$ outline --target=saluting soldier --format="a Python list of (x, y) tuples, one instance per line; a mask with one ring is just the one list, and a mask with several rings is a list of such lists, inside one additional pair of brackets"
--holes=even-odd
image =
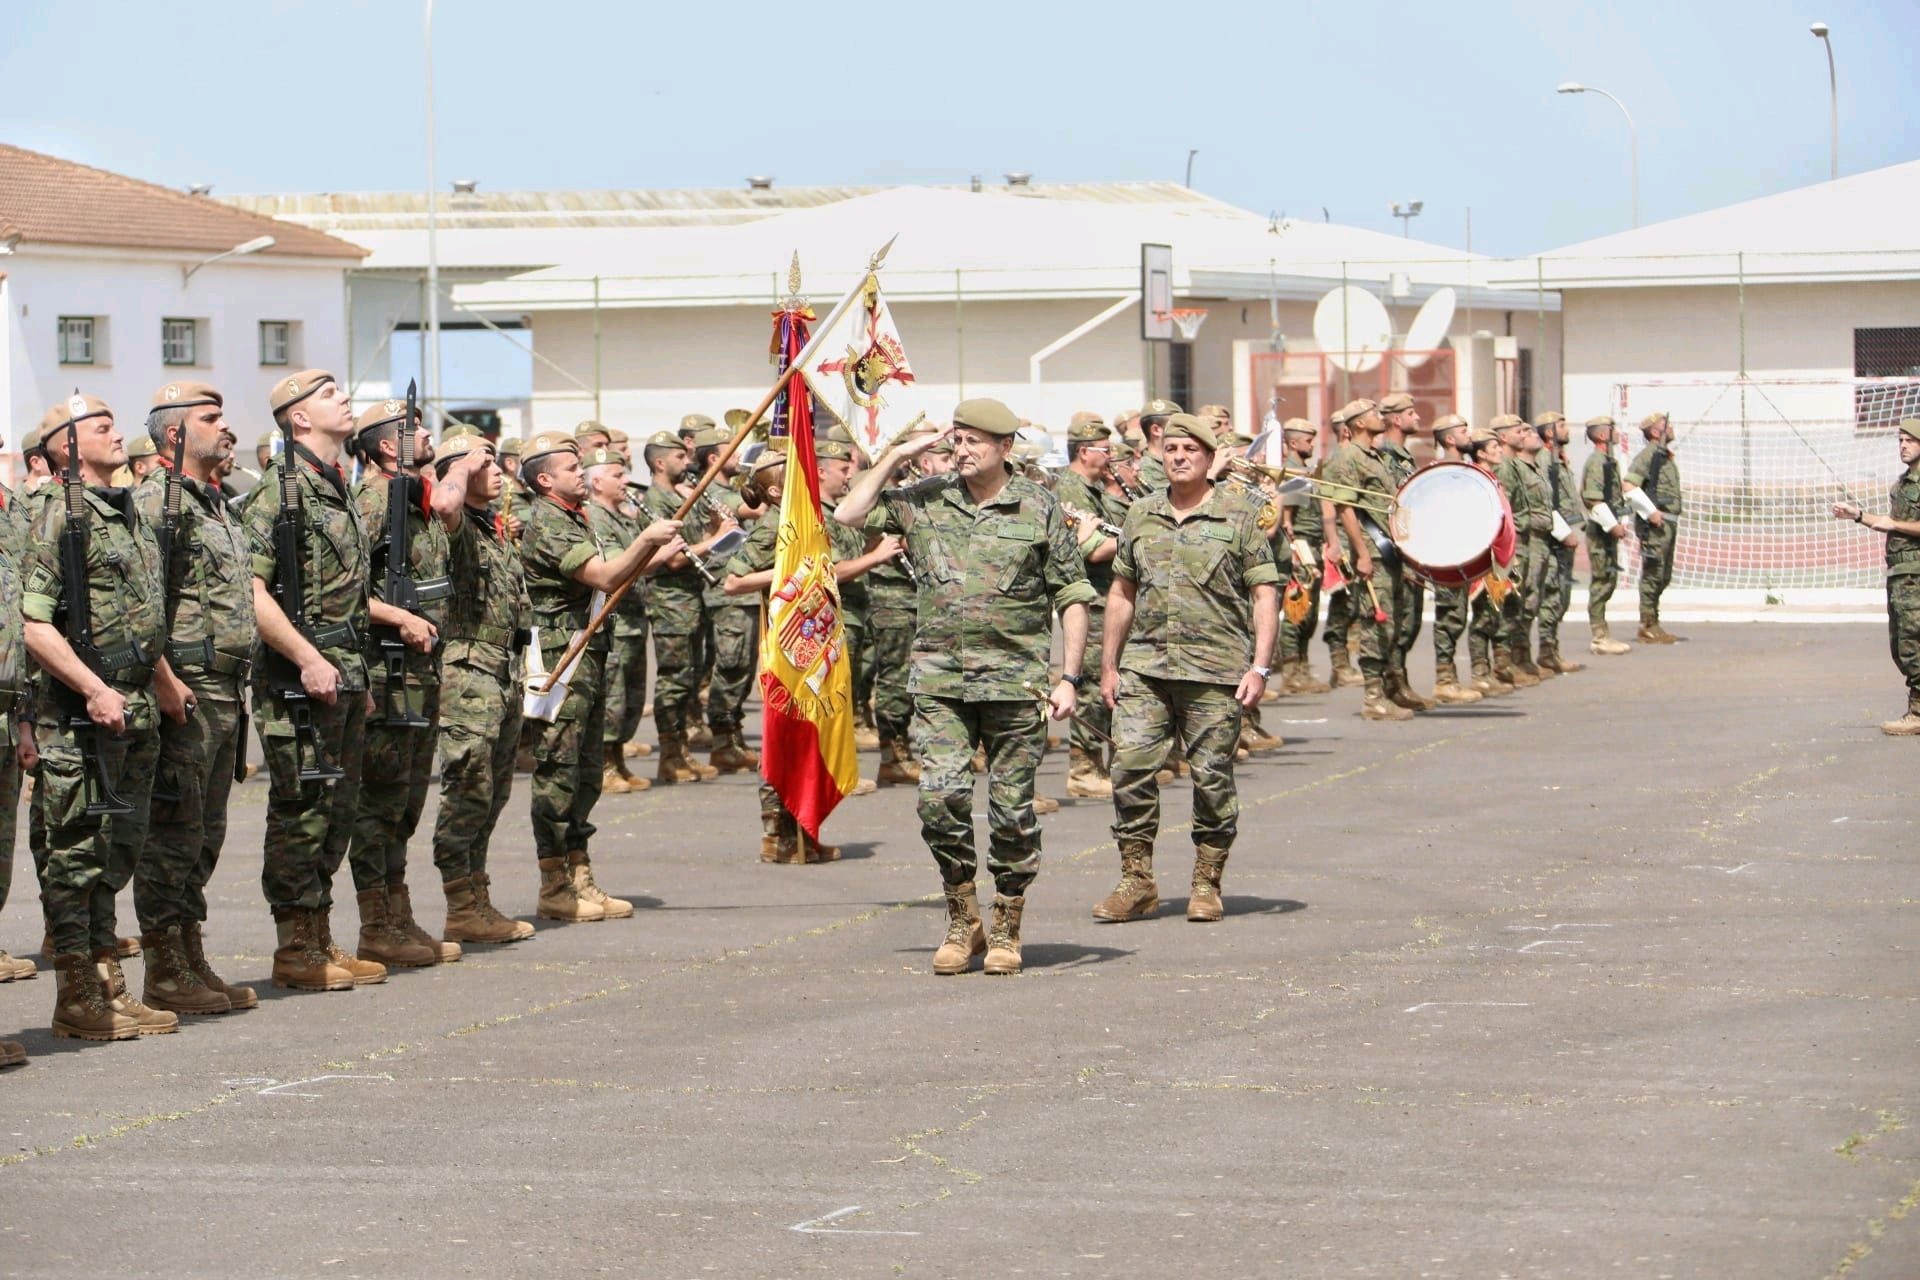
[(1537, 419), (1535, 426), (1544, 446), (1537, 460), (1548, 480), (1552, 513), (1560, 517), (1553, 529), (1565, 528), (1565, 532), (1549, 539), (1550, 552), (1539, 617), (1539, 651), (1537, 663), (1543, 670), (1568, 675), (1583, 669), (1583, 664), (1561, 657), (1558, 630), (1570, 605), (1577, 548), (1585, 514), (1579, 491), (1565, 457), (1565, 449), (1570, 437), (1570, 427), (1564, 415), (1550, 410)]
[[(1015, 974), (1021, 967), (1021, 922), (1027, 889), (1038, 871), (1042, 841), (1033, 809), (1034, 778), (1045, 744), (1041, 699), (1050, 647), (1049, 612), (1060, 614), (1065, 676), (1044, 699), (1055, 720), (1073, 714), (1086, 641), (1088, 601), (1093, 597), (1065, 514), (1048, 490), (1012, 474), (1008, 461), (1020, 421), (1003, 403), (985, 398), (963, 401), (953, 412), (954, 472), (892, 489), (886, 487), (902, 464), (928, 449), (938, 437), (924, 436), (896, 443), (858, 481), (834, 514), (841, 523), (858, 524), (881, 501), (888, 513), (883, 532), (902, 536), (921, 576), (912, 688), (915, 696), (913, 736), (920, 758), (919, 811), (923, 837), (941, 869), (948, 915), (946, 936), (933, 961), (936, 974), (961, 974), (983, 950), (988, 974)], [(996, 886), (991, 935), (983, 932), (977, 902), (971, 757), (976, 743), (986, 751), (988, 766), (989, 867)]]
[(1414, 711), (1391, 696), (1387, 677), (1398, 657), (1393, 619), (1398, 606), (1399, 576), (1384, 565), (1353, 501), (1384, 507), (1397, 489), (1390, 466), (1376, 444), (1384, 425), (1374, 401), (1362, 399), (1350, 403), (1340, 411), (1351, 439), (1334, 452), (1323, 471), (1334, 500), (1332, 507), (1351, 566), (1348, 595), (1352, 632), (1358, 632), (1359, 665), (1366, 685), (1361, 715), (1368, 720), (1395, 721), (1411, 719)]
[[(647, 583), (643, 577), (626, 593), (606, 626), (611, 632), (606, 658), (608, 695), (601, 747), (603, 794), (623, 794), (651, 789), (649, 780), (633, 774), (627, 765), (626, 743), (637, 729), (645, 698), (648, 626), (645, 602)], [(581, 458), (589, 497), (584, 510), (602, 557), (617, 555), (641, 530), (637, 510), (627, 504), (628, 463), (615, 445), (593, 451)]]
[(1591, 636), (1590, 651), (1596, 655), (1614, 656), (1630, 652), (1630, 645), (1612, 639), (1605, 610), (1617, 586), (1619, 569), (1619, 544), (1627, 534), (1627, 510), (1620, 468), (1616, 457), (1617, 439), (1614, 418), (1603, 415), (1588, 418), (1584, 429), (1593, 449), (1582, 471), (1581, 493), (1589, 535), (1587, 540), (1590, 575), (1588, 611)]
[[(703, 648), (705, 581), (689, 557), (705, 555), (719, 535), (735, 525), (728, 519), (715, 528), (713, 501), (704, 495), (685, 516), (684, 527), (695, 541), (662, 562), (649, 583), (649, 615), (655, 658), (654, 716), (660, 745), (656, 781), (669, 784), (698, 781), (717, 776), (718, 768), (692, 760), (689, 753), (690, 717), (696, 717)], [(674, 518), (683, 499), (679, 484), (690, 475), (691, 457), (678, 434), (664, 431), (655, 433), (644, 446), (643, 455), (652, 479), (642, 502), (642, 519), (656, 521)]]
[(1542, 445), (1536, 431), (1517, 415), (1497, 415), (1489, 425), (1500, 440), (1506, 457), (1496, 470), (1513, 513), (1518, 540), (1515, 558), (1509, 569), (1514, 587), (1501, 604), (1501, 627), (1494, 657), (1494, 670), (1518, 688), (1539, 685), (1544, 675), (1533, 659), (1532, 627), (1537, 617), (1550, 552), (1551, 498), (1546, 478), (1535, 461)]
[[(531, 816), (540, 881), (537, 911), (540, 917), (574, 923), (634, 915), (631, 902), (606, 895), (596, 884), (591, 867), (590, 842), (597, 829), (590, 819), (601, 793), (606, 690), (603, 667), (610, 640), (603, 625), (568, 669), (558, 671), (566, 689), (550, 720), (539, 723), (535, 742)], [(617, 556), (603, 557), (585, 516), (586, 484), (574, 439), (558, 432), (537, 434), (523, 449), (522, 475), (534, 495), (521, 545), (528, 594), (545, 670), (555, 672), (573, 637), (587, 627), (598, 592), (611, 592), (628, 577), (653, 569), (681, 546), (678, 522), (668, 519), (649, 523)]]
[[(1303, 593), (1304, 602), (1288, 606), (1281, 619), (1278, 659), (1282, 677), (1281, 692), (1288, 694), (1316, 694), (1328, 692), (1332, 686), (1313, 676), (1309, 649), (1319, 620), (1321, 601), (1322, 564), (1318, 558), (1326, 538), (1322, 504), (1315, 496), (1298, 505), (1282, 504), (1280, 513), (1288, 560), (1284, 566), (1290, 587)], [(1319, 430), (1306, 418), (1288, 418), (1281, 428), (1287, 464), (1291, 469), (1317, 473), (1314, 458)]]
[[(118, 963), (114, 896), (134, 876), (145, 841), (150, 791), (159, 756), (158, 717), (184, 718), (191, 695), (171, 672), (165, 656), (164, 592), (156, 552), (126, 491), (107, 486), (126, 453), (109, 407), (100, 399), (78, 393), (50, 409), (41, 422), (42, 444), (57, 475), (67, 474), (70, 454), (77, 458), (79, 479), (72, 492), (52, 491), (36, 505), (31, 541), (23, 562), (21, 605), (24, 644), (38, 666), (36, 799), (44, 822), (42, 901), (57, 979), (52, 1030), (56, 1037), (114, 1041), (177, 1030), (177, 1015), (149, 1007), (130, 996)], [(70, 524), (69, 505), (79, 510), (89, 532), (86, 581), (69, 581), (62, 546)], [(76, 608), (90, 612), (92, 653), (82, 654), (69, 641), (64, 627)], [(96, 796), (118, 795), (129, 807), (110, 821), (87, 809)]]
[[(447, 535), (438, 521), (430, 520), (420, 470), (431, 463), (434, 449), (416, 409), (410, 420), (406, 400), (387, 399), (360, 413), (347, 448), (365, 468), (352, 496), (370, 547), (370, 600), (384, 602), (388, 567), (390, 482), (403, 479), (409, 573), (418, 588), (420, 611), (412, 615), (431, 637), (429, 646), (403, 650), (400, 682), (394, 686), (378, 633), (363, 638), (373, 709), (368, 716), (353, 837), (348, 856), (362, 922), (357, 955), (393, 967), (420, 967), (459, 960), (460, 948), (429, 933), (414, 919), (406, 876), (407, 847), (424, 811), (437, 741), (441, 701), (441, 650), (437, 640), (447, 601)], [(412, 432), (413, 471), (400, 475), (399, 448), (401, 432)]]
[(236, 758), (244, 750), (245, 698), (256, 634), (251, 551), (245, 532), (213, 480), (222, 463), (230, 459), (236, 442), (218, 391), (204, 382), (170, 382), (155, 392), (146, 425), (149, 440), (158, 447), (162, 468), (147, 475), (133, 495), (142, 525), (156, 531), (167, 519), (168, 473), (179, 456), (179, 512), (167, 563), (161, 565), (173, 624), (166, 644), (169, 665), (190, 691), (191, 710), (182, 720), (161, 717), (157, 792), (133, 889), (145, 956), (143, 998), (151, 1006), (186, 1014), (217, 1014), (257, 1007), (254, 989), (224, 982), (205, 960), (203, 930), (208, 913), (205, 895), (224, 843)]
[[(1396, 554), (1386, 569), (1396, 577), (1394, 615), (1394, 658), (1387, 675), (1389, 698), (1414, 711), (1431, 711), (1438, 701), (1416, 692), (1407, 676), (1407, 659), (1421, 631), (1425, 599), (1425, 583)], [(1408, 446), (1409, 438), (1420, 429), (1421, 419), (1412, 396), (1400, 391), (1384, 398), (1378, 406), (1383, 428), (1377, 443), (1397, 491), (1414, 475), (1417, 466)]]
[(1868, 515), (1859, 505), (1847, 501), (1832, 507), (1834, 517), (1853, 520), (1886, 535), (1887, 588), (1890, 644), (1893, 660), (1907, 683), (1908, 705), (1905, 716), (1882, 724), (1882, 732), (1891, 736), (1920, 736), (1920, 418), (1905, 418), (1897, 425), (1898, 454), (1904, 469), (1891, 489), (1889, 513)]
[[(1434, 604), (1434, 648), (1436, 661), (1435, 700), (1442, 705), (1465, 705), (1480, 701), (1483, 695), (1476, 689), (1459, 685), (1456, 658), (1459, 642), (1467, 630), (1469, 615), (1469, 588), (1437, 585), (1433, 586)], [(1470, 431), (1468, 421), (1459, 414), (1447, 414), (1434, 423), (1434, 441), (1440, 461), (1466, 462)]]
[(510, 943), (533, 937), (533, 925), (507, 917), (491, 904), (488, 858), (491, 837), (510, 795), (522, 719), (525, 650), (530, 639), (532, 614), (520, 553), (506, 534), (505, 520), (491, 509), (505, 482), (491, 444), (478, 435), (444, 440), (435, 457), (434, 515), (448, 539), (448, 575), (453, 586), (442, 621), (441, 795), (433, 836), (433, 856), (447, 904), (443, 938), (452, 943)]
[(1093, 912), (1095, 918), (1114, 922), (1146, 918), (1157, 911), (1159, 899), (1153, 872), (1154, 843), (1160, 827), (1160, 787), (1156, 776), (1171, 740), (1183, 742), (1193, 785), (1195, 857), (1187, 915), (1192, 922), (1221, 920), (1220, 879), (1237, 831), (1238, 806), (1233, 771), (1242, 713), (1256, 706), (1265, 690), (1278, 629), (1278, 567), (1252, 507), (1217, 493), (1207, 478), (1219, 446), (1211, 425), (1197, 417), (1177, 413), (1165, 423), (1162, 439), (1170, 486), (1134, 504), (1122, 533), (1108, 605), (1110, 633), (1101, 668), (1101, 698), (1114, 712), (1114, 832), (1120, 851), (1122, 879)]
[[(1067, 434), (1067, 466), (1055, 477), (1054, 494), (1069, 512), (1088, 581), (1096, 596), (1088, 605), (1088, 637), (1080, 676), (1097, 681), (1100, 671), (1106, 599), (1113, 577), (1113, 562), (1119, 539), (1098, 526), (1119, 524), (1104, 488), (1111, 470), (1112, 436), (1097, 414), (1076, 414)], [(1088, 699), (1072, 723), (1067, 794), (1072, 797), (1103, 798), (1113, 794), (1106, 738), (1111, 738), (1111, 710), (1099, 699)]]
[(1641, 560), (1639, 642), (1650, 644), (1673, 644), (1679, 639), (1660, 625), (1660, 601), (1671, 580), (1677, 542), (1677, 522), (1684, 509), (1680, 468), (1673, 451), (1674, 433), (1669, 416), (1664, 411), (1648, 415), (1639, 425), (1646, 444), (1629, 464), (1624, 483), (1627, 499), (1635, 508), (1635, 529), (1639, 540)]
[[(872, 649), (873, 714), (879, 746), (879, 763), (876, 776), (878, 786), (918, 783), (920, 768), (913, 755), (910, 738), (912, 699), (907, 686), (914, 637), (917, 587), (904, 558), (896, 555), (879, 563), (866, 576)], [(881, 536), (878, 527), (885, 517), (884, 510), (875, 509), (865, 528), (870, 541)], [(950, 457), (950, 446), (948, 452), (936, 455), (932, 450), (915, 460), (923, 467)], [(914, 436), (937, 435), (938, 427), (923, 422), (909, 433)], [(778, 525), (778, 507), (769, 507), (769, 513), (755, 528)]]

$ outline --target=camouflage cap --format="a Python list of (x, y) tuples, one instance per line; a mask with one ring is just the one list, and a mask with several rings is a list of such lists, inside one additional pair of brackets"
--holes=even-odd
[(270, 412), (276, 414), (308, 398), (328, 383), (338, 381), (331, 372), (320, 369), (308, 369), (290, 375), (275, 382), (270, 392)]
[(1131, 444), (1123, 439), (1113, 443), (1111, 457), (1113, 461), (1122, 462), (1131, 462), (1138, 456), (1137, 452)]
[(1149, 419), (1162, 420), (1183, 412), (1180, 405), (1169, 400), (1154, 399), (1141, 408), (1137, 416), (1140, 421), (1144, 422)]
[(1336, 421), (1350, 424), (1367, 413), (1375, 411), (1380, 407), (1371, 399), (1359, 398), (1349, 402), (1341, 408), (1336, 416)]
[(823, 438), (815, 441), (814, 453), (817, 461), (836, 460), (853, 460), (854, 454), (851, 445), (845, 442), (829, 438)]
[(724, 447), (732, 438), (730, 433), (718, 426), (710, 424), (695, 431), (692, 444), (694, 448)]
[(1197, 441), (1210, 452), (1216, 452), (1219, 447), (1219, 440), (1210, 422), (1197, 416), (1183, 413), (1174, 413), (1167, 418), (1162, 435), (1163, 440), (1184, 437)]
[(1375, 407), (1384, 415), (1408, 411), (1416, 407), (1414, 400), (1409, 394), (1402, 392), (1396, 392), (1380, 400)]
[(1333, 412), (1329, 418), (1330, 425), (1336, 428), (1345, 426), (1347, 419), (1345, 408)]
[(580, 451), (578, 443), (572, 435), (557, 431), (539, 432), (526, 442), (521, 451), (521, 465), (523, 470), (539, 459), (549, 455), (564, 452), (571, 452), (577, 455)]
[(1671, 420), (1667, 411), (1656, 411), (1645, 416), (1640, 423), (1639, 428), (1643, 433), (1649, 431), (1658, 425), (1667, 423)]
[(1537, 415), (1532, 423), (1537, 429), (1567, 421), (1566, 417), (1557, 411), (1550, 410)]
[(715, 425), (714, 421), (710, 416), (700, 413), (690, 413), (683, 416), (678, 427), (677, 432), (697, 432)]
[(138, 435), (127, 444), (125, 452), (129, 461), (139, 458), (156, 456), (158, 451), (157, 446), (150, 435), (142, 433)]
[(1523, 430), (1528, 428), (1529, 424), (1517, 414), (1500, 414), (1492, 418), (1488, 424), (1489, 429), (1496, 433), (1513, 430)]
[(592, 436), (596, 435), (610, 439), (611, 435), (609, 428), (597, 421), (591, 420), (584, 420), (577, 425), (572, 434), (575, 441), (583, 441)]
[(1104, 442), (1111, 440), (1111, 433), (1104, 422), (1096, 416), (1090, 421), (1077, 422), (1070, 426), (1067, 433), (1067, 440), (1074, 443)]
[(155, 391), (151, 406), (152, 411), (177, 408), (187, 408), (208, 405), (223, 406), (223, 396), (208, 383), (196, 381), (170, 381)]
[(624, 456), (610, 447), (598, 447), (583, 453), (582, 458), (583, 469), (589, 469), (596, 466), (615, 465), (625, 466), (626, 460)]
[(1310, 420), (1300, 417), (1288, 418), (1283, 424), (1282, 429), (1283, 434), (1297, 434), (1318, 435), (1318, 429)]
[(1069, 429), (1089, 423), (1105, 426), (1105, 420), (1097, 411), (1081, 410), (1073, 413), (1069, 420)]
[(956, 406), (952, 416), (953, 424), (956, 428), (969, 428), (995, 437), (1011, 437), (1019, 431), (1022, 423), (1004, 403), (996, 399), (982, 397), (964, 401)]

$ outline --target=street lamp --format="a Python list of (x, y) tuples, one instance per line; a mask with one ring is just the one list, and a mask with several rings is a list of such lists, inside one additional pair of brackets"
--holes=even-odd
[(426, 420), (430, 429), (434, 420), (432, 408), (441, 392), (440, 377), (440, 345), (437, 246), (437, 187), (435, 175), (435, 138), (432, 39), (434, 0), (425, 0), (424, 16), (427, 233), (427, 281), (425, 349), (423, 353), (424, 379), (423, 405), (426, 409)]
[(1829, 70), (1830, 92), (1831, 167), (1831, 179), (1839, 178), (1839, 161), (1838, 157), (1839, 133), (1837, 106), (1837, 77), (1829, 27), (1823, 22), (1816, 22), (1810, 25), (1810, 32), (1824, 44)]
[(1594, 93), (1606, 98), (1620, 109), (1627, 122), (1630, 139), (1630, 178), (1632, 205), (1632, 225), (1637, 227), (1639, 222), (1637, 129), (1630, 114), (1624, 104), (1615, 96), (1601, 89), (1570, 81), (1557, 86), (1557, 92), (1563, 94)]
[(233, 257), (249, 255), (263, 251), (276, 245), (276, 238), (270, 235), (263, 235), (242, 243), (230, 249), (193, 264), (182, 266), (183, 280), (183, 287), (199, 269), (212, 263)]
[(1415, 200), (1409, 202), (1404, 206), (1397, 202), (1391, 205), (1392, 215), (1403, 220), (1403, 237), (1410, 237), (1410, 220), (1422, 212), (1424, 205), (1423, 201)]

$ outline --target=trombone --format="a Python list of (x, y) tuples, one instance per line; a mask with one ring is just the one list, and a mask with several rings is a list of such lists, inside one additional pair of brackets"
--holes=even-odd
[[(1391, 517), (1396, 502), (1391, 496), (1379, 495), (1375, 491), (1328, 481), (1307, 471), (1263, 464), (1238, 457), (1227, 459), (1225, 476), (1248, 488), (1286, 498), (1296, 494), (1311, 493), (1336, 505), (1352, 507), (1386, 519)], [(1364, 501), (1368, 497), (1379, 497), (1384, 500), (1379, 503)]]

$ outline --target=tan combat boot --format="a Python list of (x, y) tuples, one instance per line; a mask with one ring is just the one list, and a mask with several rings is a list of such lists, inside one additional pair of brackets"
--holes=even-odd
[(1530, 640), (1510, 650), (1510, 662), (1515, 670), (1533, 676), (1537, 682), (1543, 683), (1556, 677), (1556, 672), (1542, 668), (1534, 658), (1532, 644)]
[(801, 855), (800, 860), (805, 863), (825, 863), (841, 860), (842, 852), (839, 846), (821, 842), (801, 830), (797, 836), (797, 846)]
[(1349, 649), (1343, 646), (1329, 649), (1332, 663), (1331, 682), (1334, 688), (1363, 686), (1365, 677), (1352, 663)]
[(117, 939), (116, 946), (116, 958), (122, 960), (136, 958), (142, 954), (142, 946), (138, 939), (133, 937), (122, 937)]
[(1069, 798), (1110, 798), (1113, 793), (1112, 781), (1101, 772), (1098, 762), (1079, 747), (1069, 746), (1070, 762), (1066, 788)]
[(541, 918), (570, 922), (597, 922), (606, 918), (605, 911), (597, 904), (581, 899), (573, 883), (571, 871), (564, 857), (538, 859), (541, 881), (536, 914)]
[(139, 1025), (132, 1016), (119, 1012), (110, 1003), (104, 986), (90, 956), (79, 953), (65, 953), (52, 956), (56, 979), (56, 1002), (51, 1027), (54, 1038), (74, 1038), (95, 1041), (133, 1040), (140, 1036)]
[(179, 1030), (179, 1018), (173, 1012), (152, 1008), (131, 996), (120, 967), (116, 948), (99, 948), (94, 953), (95, 969), (103, 985), (110, 1004), (116, 1012), (134, 1018), (139, 1036), (170, 1034)]
[(971, 966), (972, 958), (986, 952), (987, 942), (978, 907), (976, 885), (971, 881), (962, 884), (944, 886), (948, 920), (946, 935), (933, 957), (933, 970), (936, 975), (951, 976), (966, 972)]
[(1186, 917), (1189, 922), (1218, 922), (1223, 918), (1224, 908), (1220, 890), (1224, 867), (1228, 857), (1228, 850), (1197, 845)]
[(729, 730), (735, 752), (746, 759), (748, 770), (757, 770), (761, 763), (761, 754), (747, 746), (742, 726), (736, 725)]
[(1666, 630), (1660, 621), (1656, 616), (1652, 629), (1656, 638), (1654, 643), (1669, 645), (1679, 643), (1681, 638)]
[(1365, 681), (1363, 702), (1360, 714), (1363, 719), (1374, 721), (1402, 721), (1414, 719), (1413, 711), (1391, 700), (1388, 696), (1383, 678), (1368, 676)]
[(212, 969), (205, 956), (202, 926), (199, 922), (190, 922), (182, 926), (181, 933), (189, 964), (207, 987), (226, 997), (233, 1012), (257, 1009), (259, 1002), (257, 994), (252, 987), (227, 983)]
[(1024, 896), (1005, 896), (997, 893), (992, 908), (994, 923), (987, 940), (987, 951), (982, 970), (987, 974), (999, 976), (1018, 974), (1022, 967), (1020, 926), (1025, 900)]
[(39, 970), (33, 961), (11, 957), (6, 951), (0, 951), (0, 982), (27, 980), (34, 978)]
[(1262, 754), (1283, 748), (1285, 744), (1284, 737), (1266, 732), (1256, 710), (1243, 713), (1240, 745), (1252, 753)]
[(684, 734), (668, 734), (662, 733), (656, 780), (664, 786), (699, 781), (701, 776), (687, 756), (687, 741)]
[(535, 931), (532, 925), (505, 916), (493, 908), (487, 896), (487, 878), (484, 872), (442, 883), (447, 903), (447, 913), (443, 936), (451, 942), (502, 944), (521, 941), (534, 936)]
[(1135, 840), (1121, 842), (1122, 874), (1114, 889), (1092, 909), (1093, 919), (1110, 922), (1126, 922), (1149, 918), (1158, 911), (1159, 897), (1153, 875), (1153, 849), (1151, 843)]
[(878, 751), (880, 744), (880, 739), (869, 708), (863, 706), (857, 710), (854, 737), (856, 749), (860, 751)]
[(759, 762), (758, 755), (747, 751), (737, 729), (725, 729), (719, 734), (717, 742), (709, 757), (709, 764), (717, 774), (730, 774), (757, 769)]
[(875, 779), (878, 786), (887, 786), (918, 783), (919, 766), (911, 760), (902, 741), (892, 738), (882, 738), (880, 746), (880, 762)]
[(618, 773), (630, 793), (648, 790), (651, 785), (648, 780), (633, 773), (627, 763), (630, 752), (617, 745), (612, 757)]
[(387, 981), (388, 971), (383, 963), (349, 954), (337, 945), (331, 931), (331, 905), (312, 912), (315, 940), (332, 964), (344, 968), (352, 975), (356, 985), (372, 985)]
[(1403, 670), (1397, 667), (1388, 669), (1383, 676), (1390, 700), (1398, 705), (1417, 712), (1433, 711), (1437, 703), (1412, 689)]
[(1437, 671), (1433, 698), (1440, 705), (1468, 705), (1481, 701), (1484, 695), (1476, 689), (1459, 686), (1456, 668), (1449, 665)]
[(1035, 793), (1032, 803), (1033, 811), (1038, 816), (1044, 816), (1059, 812), (1061, 806), (1059, 801), (1047, 796)]
[(496, 932), (507, 932), (511, 935), (503, 940), (510, 942), (518, 942), (534, 937), (537, 932), (532, 924), (505, 915), (492, 903), (490, 893), (491, 878), (488, 872), (474, 872), (471, 877), (477, 910), (482, 920)]
[(1292, 695), (1315, 695), (1329, 692), (1332, 686), (1326, 682), (1321, 681), (1314, 676), (1308, 660), (1303, 657), (1292, 661), (1283, 677), (1282, 692)]
[(1901, 719), (1885, 722), (1880, 726), (1883, 733), (1889, 736), (1920, 736), (1920, 699), (1911, 700), (1907, 713)]
[(357, 985), (352, 970), (333, 962), (327, 951), (318, 944), (315, 929), (315, 913), (296, 908), (276, 916), (277, 946), (273, 956), (271, 979), (275, 987), (302, 991), (328, 991), (351, 990)]
[(1607, 656), (1617, 656), (1630, 652), (1631, 648), (1628, 644), (1611, 639), (1609, 624), (1602, 622), (1591, 626), (1590, 652), (1596, 655)]
[(1536, 686), (1540, 683), (1539, 678), (1526, 672), (1516, 664), (1512, 650), (1504, 646), (1496, 646), (1493, 651), (1493, 672), (1496, 677), (1515, 688), (1526, 688)]
[(1470, 666), (1471, 673), (1470, 688), (1484, 697), (1500, 696), (1513, 691), (1512, 685), (1499, 679), (1494, 673), (1489, 662), (1483, 659), (1473, 659)]
[(1550, 670), (1558, 674), (1571, 674), (1584, 669), (1584, 664), (1566, 659), (1560, 653), (1557, 637), (1551, 637), (1541, 642), (1537, 664), (1543, 671)]
[(407, 937), (434, 950), (441, 964), (457, 962), (463, 957), (458, 942), (436, 938), (418, 923), (411, 909), (410, 891), (403, 879), (388, 882), (387, 897), (390, 919)]
[(620, 756), (618, 745), (608, 744), (603, 746), (602, 794), (626, 794), (632, 789), (627, 781), (624, 766), (624, 757)]
[(581, 900), (600, 907), (605, 919), (625, 919), (635, 915), (632, 902), (607, 895), (595, 883), (588, 855), (585, 851), (569, 852), (567, 859), (572, 883), (576, 894)]
[(224, 995), (209, 988), (189, 964), (179, 927), (174, 926), (163, 931), (143, 933), (142, 938), (144, 957), (143, 1002), (152, 1008), (187, 1015), (214, 1015), (232, 1012), (232, 1005)]
[(651, 744), (634, 741), (630, 741), (622, 745), (622, 753), (625, 758), (641, 758), (652, 755), (654, 750)]
[(29, 1059), (24, 1045), (16, 1041), (0, 1040), (0, 1069), (24, 1064)]
[[(714, 739), (710, 728), (703, 719), (696, 718), (687, 732), (684, 746), (690, 750), (710, 750), (714, 745)], [(704, 716), (704, 708), (700, 713)]]
[(391, 967), (413, 968), (431, 966), (439, 960), (437, 946), (416, 941), (401, 930), (392, 916), (385, 885), (357, 893), (361, 924), (356, 951), (358, 959)]

